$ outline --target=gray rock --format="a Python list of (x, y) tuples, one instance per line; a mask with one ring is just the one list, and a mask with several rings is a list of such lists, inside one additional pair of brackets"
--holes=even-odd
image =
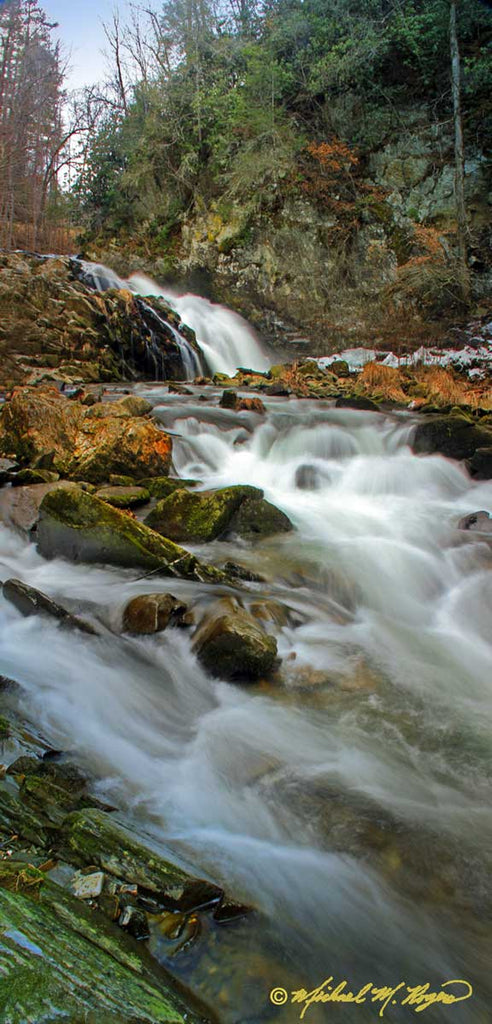
[(76, 629), (91, 635), (97, 635), (97, 631), (88, 623), (78, 617), (73, 615), (60, 605), (35, 588), (15, 579), (10, 579), (4, 582), (2, 588), (4, 597), (11, 603), (26, 617), (40, 614), (44, 614), (56, 619), (65, 626)]

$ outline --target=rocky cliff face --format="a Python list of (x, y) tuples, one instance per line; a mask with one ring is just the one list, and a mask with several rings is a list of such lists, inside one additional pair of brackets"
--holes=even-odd
[[(453, 144), (452, 125), (433, 125), (427, 109), (418, 107), (399, 113), (398, 127), (369, 152), (360, 155), (358, 171), (351, 192), (344, 180), (338, 195), (334, 181), (328, 190), (318, 187), (315, 179), (299, 184), (283, 169), (260, 189), (236, 197), (220, 196), (206, 206), (200, 201), (179, 225), (162, 259), (140, 261), (142, 266), (159, 276), (171, 278), (197, 290), (201, 289), (247, 315), (271, 341), (290, 341), (293, 351), (325, 352), (332, 346), (381, 342), (391, 348), (403, 340), (419, 343), (437, 339), (461, 311), (456, 282)], [(469, 154), (466, 166), (466, 189), (470, 227), (469, 253), (474, 300), (485, 305), (491, 298), (489, 177), (485, 157), (479, 150)], [(127, 272), (130, 263), (117, 247), (98, 253), (107, 263)], [(140, 262), (132, 256), (131, 267)]]

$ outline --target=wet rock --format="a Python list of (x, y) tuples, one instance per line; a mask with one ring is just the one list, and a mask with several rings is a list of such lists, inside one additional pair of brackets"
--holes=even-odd
[(223, 564), (223, 569), (230, 577), (248, 582), (265, 582), (264, 577), (237, 563), (232, 561), (228, 561)]
[(263, 492), (255, 488), (246, 486), (234, 486), (214, 491), (190, 492), (180, 489), (158, 503), (145, 520), (146, 525), (172, 540), (198, 543), (212, 541), (224, 533), (230, 525), (235, 513), (247, 497), (262, 498)]
[(18, 466), (16, 462), (11, 459), (5, 458), (0, 458), (0, 486), (2, 486), (10, 480), (11, 474), (17, 470)]
[(230, 680), (252, 681), (269, 674), (277, 661), (277, 644), (275, 638), (267, 634), (257, 620), (241, 607), (236, 600), (231, 599), (217, 602), (207, 613), (193, 636), (193, 647), (202, 665), (213, 675)]
[(479, 448), (475, 451), (468, 464), (470, 473), (475, 479), (482, 480), (492, 479), (492, 446)]
[(320, 488), (322, 481), (320, 473), (317, 467), (309, 464), (304, 464), (297, 468), (294, 481), (296, 487), (302, 490), (316, 490)]
[(66, 471), (69, 477), (94, 483), (102, 483), (107, 480), (111, 474), (131, 475), (136, 481), (144, 477), (167, 475), (171, 462), (172, 446), (170, 437), (156, 427), (154, 423), (145, 418), (107, 416), (101, 419), (89, 419), (88, 414), (81, 422), (75, 438), (73, 450)]
[(130, 906), (126, 906), (122, 912), (118, 920), (119, 926), (124, 929), (136, 939), (139, 941), (147, 940), (150, 936), (150, 932), (147, 917), (143, 910)]
[(237, 535), (243, 538), (252, 540), (292, 531), (294, 527), (287, 515), (265, 499), (253, 497), (243, 501), (229, 524), (228, 533)]
[(239, 399), (238, 395), (236, 391), (232, 389), (227, 389), (223, 391), (219, 405), (223, 408), (236, 410), (238, 405)]
[(70, 402), (54, 387), (32, 388), (14, 388), (11, 398), (3, 407), (0, 418), (0, 447), (7, 455), (13, 454), (20, 463), (25, 465), (49, 452), (53, 452), (56, 471), (70, 458), (75, 442), (77, 428), (82, 414), (82, 408), (78, 403)]
[(217, 895), (222, 895), (222, 890), (192, 876), (138, 842), (130, 832), (103, 812), (93, 809), (85, 811), (76, 811), (65, 819), (59, 847), (70, 863), (84, 865), (95, 865), (111, 875), (137, 885), (150, 893), (158, 894), (162, 905), (174, 909), (182, 906), (187, 909), (201, 904), (204, 884), (214, 890)]
[(418, 454), (427, 454), (438, 453), (455, 460), (472, 459), (477, 449), (492, 447), (492, 430), (477, 425), (463, 416), (439, 416), (418, 425), (412, 445), (414, 452)]
[(165, 630), (168, 625), (183, 625), (183, 618), (188, 614), (188, 606), (169, 594), (157, 593), (150, 593), (133, 598), (126, 606), (123, 613), (123, 631), (137, 635), (148, 635)]
[(279, 381), (269, 385), (265, 389), (265, 394), (272, 397), (287, 397), (293, 393), (290, 386)]
[(91, 635), (97, 635), (97, 631), (88, 623), (78, 617), (73, 615), (60, 605), (35, 588), (15, 579), (9, 579), (2, 584), (3, 596), (11, 603), (26, 617), (33, 615), (46, 614), (58, 620), (65, 626), (76, 629)]
[(44, 873), (28, 864), (2, 861), (0, 872), (0, 914), (2, 921), (2, 944), (5, 954), (2, 983), (2, 1018), (5, 1022), (44, 1021), (48, 1019), (92, 1020), (107, 1024), (194, 1024), (210, 1017), (202, 1007), (196, 1012), (169, 987), (169, 974), (142, 954), (125, 931), (117, 928), (100, 913), (46, 877)]
[(213, 912), (213, 920), (220, 924), (227, 923), (242, 919), (247, 916), (252, 912), (252, 908), (242, 904), (240, 904), (228, 899), (224, 899), (218, 908)]
[(45, 558), (64, 557), (73, 562), (104, 563), (129, 567), (141, 567), (151, 570), (161, 570), (163, 574), (207, 581), (221, 581), (224, 577), (220, 571), (200, 562), (191, 554), (121, 511), (110, 506), (96, 497), (77, 489), (71, 490), (63, 489), (52, 491), (44, 497), (40, 507), (40, 516), (37, 529), (37, 545), (39, 551)]
[(90, 900), (98, 898), (101, 894), (103, 890), (104, 880), (105, 877), (103, 872), (95, 872), (88, 874), (84, 874), (81, 872), (76, 872), (72, 880), (72, 890), (75, 896), (79, 899), (86, 900)]
[(463, 517), (458, 524), (458, 529), (480, 533), (492, 533), (492, 517), (490, 513), (484, 510), (482, 510)]
[(45, 495), (52, 490), (61, 488), (76, 489), (78, 485), (71, 481), (61, 480), (51, 484), (39, 484), (2, 491), (0, 498), (0, 519), (7, 525), (28, 534), (35, 526), (39, 517), (39, 509)]
[(245, 411), (255, 413), (262, 416), (266, 414), (266, 409), (261, 399), (257, 397), (250, 398), (242, 398), (240, 399), (237, 407), (238, 411)]
[(346, 408), (364, 411), (379, 411), (379, 408), (377, 404), (369, 399), (359, 396), (344, 396), (338, 398), (335, 404), (337, 408)]
[(99, 489), (96, 493), (96, 496), (114, 507), (122, 509), (139, 507), (150, 502), (150, 494), (145, 488), (136, 486), (109, 485)]

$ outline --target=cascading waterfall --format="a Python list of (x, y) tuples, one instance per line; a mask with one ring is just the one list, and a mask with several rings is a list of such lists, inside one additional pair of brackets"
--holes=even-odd
[[(165, 329), (171, 333), (179, 349), (186, 380), (191, 380), (205, 372), (233, 375), (240, 366), (261, 371), (267, 370), (271, 362), (251, 326), (241, 317), (229, 309), (192, 294), (180, 294), (170, 288), (162, 288), (146, 276), (135, 274), (126, 281), (104, 265), (78, 260), (78, 265), (87, 284), (101, 292), (112, 288), (130, 290), (143, 299), (148, 296), (164, 299), (179, 315), (183, 323), (194, 331), (203, 359), (199, 356), (186, 337), (152, 308), (147, 307), (147, 312), (161, 321)], [(158, 354), (151, 343), (150, 359), (156, 367), (156, 380), (160, 377)]]
[[(480, 917), (492, 894), (483, 868), (492, 836), (489, 794), (491, 740), (490, 663), (491, 550), (485, 541), (456, 530), (461, 515), (492, 506), (492, 483), (471, 481), (463, 468), (440, 457), (414, 457), (407, 444), (414, 424), (407, 414), (388, 416), (334, 409), (326, 403), (267, 398), (267, 418), (217, 409), (218, 392), (209, 391), (210, 404), (139, 385), (137, 391), (154, 401), (156, 418), (174, 433), (174, 461), (180, 475), (199, 478), (204, 488), (252, 482), (291, 517), (297, 532), (270, 539), (253, 548), (218, 541), (200, 551), (207, 559), (239, 558), (268, 580), (241, 593), (245, 601), (275, 599), (290, 608), (288, 620), (277, 628), (284, 684), (253, 691), (206, 677), (193, 656), (188, 636), (178, 629), (140, 640), (95, 639), (70, 634), (45, 621), (23, 618), (0, 598), (1, 671), (23, 683), (27, 711), (55, 745), (78, 752), (104, 778), (101, 794), (120, 803), (193, 864), (218, 879), (262, 911), (257, 925), (238, 926), (230, 950), (213, 961), (193, 962), (192, 978), (213, 999), (215, 976), (227, 996), (218, 1013), (224, 1021), (280, 1019), (264, 994), (276, 985), (311, 987), (331, 975), (354, 984), (440, 983), (453, 978), (469, 978), (476, 987), (473, 1004), (432, 1008), (432, 1023), (482, 1024), (490, 1008), (485, 925)], [(170, 587), (167, 580), (134, 581), (130, 572), (43, 561), (31, 546), (2, 527), (0, 534), (1, 575), (16, 575), (62, 600), (101, 609), (111, 625), (130, 596)], [(190, 601), (207, 591), (195, 584), (173, 579), (173, 593)], [(344, 1020), (369, 1022), (377, 1018), (378, 1008), (351, 1015), (345, 1006)], [(387, 1019), (406, 1022), (409, 1011), (395, 1006)], [(306, 1014), (316, 1024), (327, 1020), (325, 1007)]]

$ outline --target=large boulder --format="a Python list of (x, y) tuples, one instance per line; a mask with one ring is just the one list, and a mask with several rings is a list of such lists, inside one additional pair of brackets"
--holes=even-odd
[(148, 490), (140, 486), (118, 485), (109, 485), (99, 489), (96, 493), (98, 497), (114, 507), (124, 509), (129, 509), (136, 508), (149, 502), (150, 498), (150, 494)]
[(44, 497), (40, 507), (40, 515), (37, 527), (37, 542), (39, 553), (48, 558), (59, 556), (75, 562), (102, 563), (153, 570), (160, 570), (163, 574), (205, 581), (224, 581), (224, 574), (210, 566), (202, 564), (190, 553), (156, 533), (127, 514), (109, 505), (95, 496), (78, 489), (59, 489), (50, 492)]
[(488, 448), (492, 447), (492, 430), (478, 425), (461, 415), (450, 415), (433, 417), (418, 425), (412, 445), (414, 451), (418, 454), (427, 454), (438, 453), (455, 460), (472, 459), (477, 449)]
[(170, 468), (172, 448), (171, 439), (144, 415), (150, 407), (143, 399), (131, 395), (116, 402), (100, 403), (88, 408), (76, 401), (70, 401), (54, 387), (37, 388), (17, 388), (2, 410), (0, 421), (0, 450), (8, 456), (14, 456), (22, 465), (35, 464), (48, 460), (53, 469), (68, 478), (87, 481), (95, 484), (107, 481), (112, 474), (130, 475), (134, 479), (166, 475)]
[(254, 681), (270, 673), (277, 661), (277, 644), (275, 638), (267, 634), (258, 621), (233, 599), (223, 599), (215, 604), (204, 617), (193, 637), (193, 647), (202, 665), (213, 675), (229, 680)]
[(475, 479), (482, 480), (492, 479), (492, 445), (488, 447), (477, 448), (473, 455), (469, 461), (468, 467), (471, 474)]
[(178, 489), (157, 504), (145, 520), (146, 524), (165, 536), (177, 541), (196, 543), (208, 542), (222, 536), (235, 533), (246, 537), (265, 536), (292, 529), (292, 525), (287, 516), (264, 499), (262, 490), (246, 485), (238, 485), (212, 491), (190, 492), (185, 489)]

